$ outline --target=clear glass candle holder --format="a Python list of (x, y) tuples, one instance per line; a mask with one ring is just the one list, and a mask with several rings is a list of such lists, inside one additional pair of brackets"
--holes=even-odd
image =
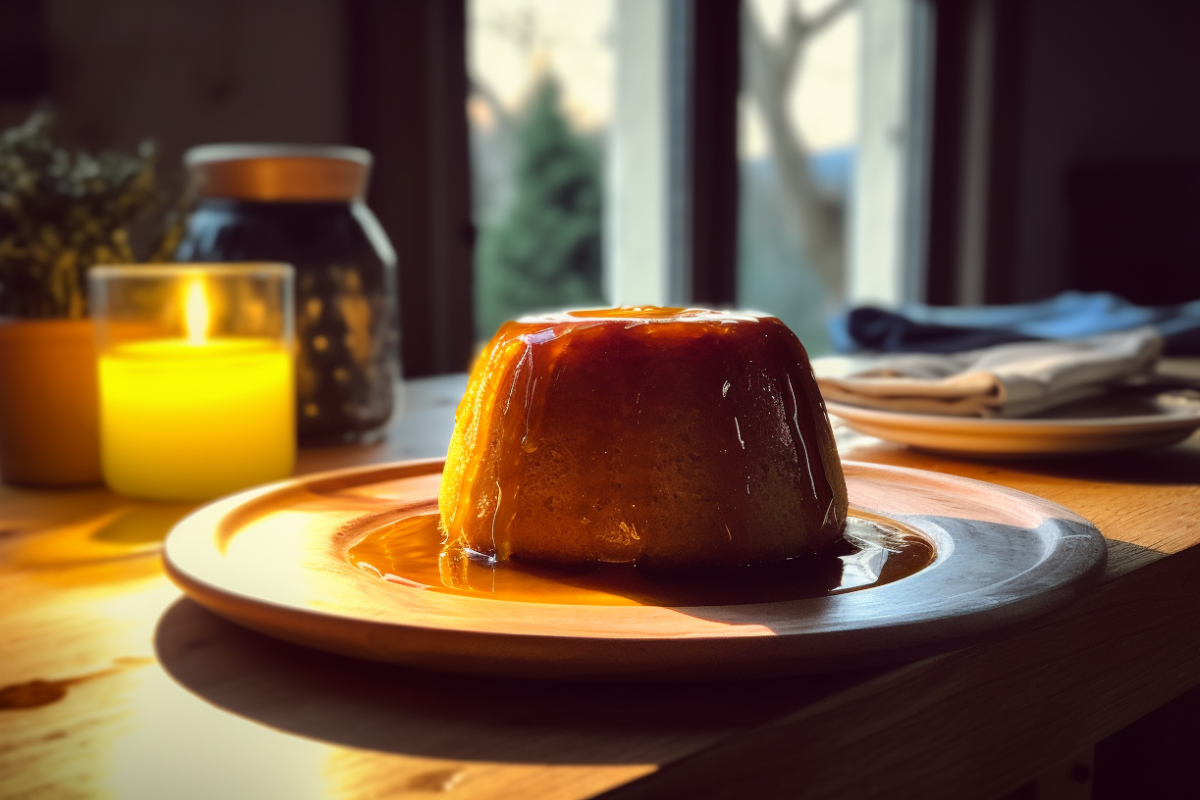
[(95, 325), (99, 383), (101, 459), (105, 481), (113, 491), (134, 497), (171, 501), (204, 500), (291, 475), (295, 462), (296, 440), (293, 347), (293, 270), (281, 264), (95, 266), (89, 273), (91, 314)]

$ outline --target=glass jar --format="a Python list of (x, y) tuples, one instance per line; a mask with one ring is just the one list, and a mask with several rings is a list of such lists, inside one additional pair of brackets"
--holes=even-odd
[(290, 263), (295, 269), (296, 415), (300, 444), (372, 441), (378, 439), (393, 410), (399, 365), (395, 253), (381, 225), (363, 201), (371, 163), (370, 153), (359, 148), (270, 145), (207, 145), (188, 150), (184, 160), (197, 197), (175, 255), (180, 262), (273, 261)]

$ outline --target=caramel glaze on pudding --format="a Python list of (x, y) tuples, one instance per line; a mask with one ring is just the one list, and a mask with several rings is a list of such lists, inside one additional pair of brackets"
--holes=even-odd
[(817, 551), (841, 537), (847, 514), (846, 486), (828, 419), (806, 352), (794, 334), (776, 317), (677, 308), (621, 308), (530, 317), (504, 324), (480, 356), (459, 409), (439, 493), (439, 509), (448, 552), (465, 550), (489, 557), (564, 565), (622, 562), (667, 569), (721, 567), (786, 560)]

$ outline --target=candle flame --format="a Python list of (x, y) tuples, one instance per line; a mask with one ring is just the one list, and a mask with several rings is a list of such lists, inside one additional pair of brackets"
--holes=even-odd
[(192, 280), (188, 287), (185, 308), (185, 324), (189, 341), (193, 344), (200, 344), (204, 342), (207, 336), (209, 325), (209, 306), (203, 282), (199, 280)]

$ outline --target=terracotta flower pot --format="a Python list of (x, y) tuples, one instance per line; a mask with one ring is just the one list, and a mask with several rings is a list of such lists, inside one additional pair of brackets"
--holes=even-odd
[(0, 320), (0, 474), (7, 483), (46, 486), (84, 485), (101, 482), (98, 425), (98, 396), (92, 325), (89, 320)]

